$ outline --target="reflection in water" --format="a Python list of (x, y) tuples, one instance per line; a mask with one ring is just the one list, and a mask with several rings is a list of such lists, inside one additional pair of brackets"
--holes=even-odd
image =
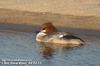
[(38, 45), (40, 49), (39, 51), (42, 55), (43, 58), (48, 59), (52, 58), (58, 51), (59, 55), (61, 55), (63, 53), (68, 53), (68, 52), (73, 50), (74, 49), (80, 48), (84, 45), (82, 45), (75, 47), (68, 47), (58, 46), (54, 44), (42, 42), (43, 43), (38, 42), (39, 45)]
[(45, 59), (49, 59), (53, 57), (54, 51), (55, 51), (53, 47), (46, 43), (38, 43), (40, 47), (39, 46), (40, 50), (39, 50), (42, 55)]
[(53, 56), (54, 49), (53, 49), (50, 47), (42, 47), (42, 49), (40, 50), (44, 58), (49, 59)]

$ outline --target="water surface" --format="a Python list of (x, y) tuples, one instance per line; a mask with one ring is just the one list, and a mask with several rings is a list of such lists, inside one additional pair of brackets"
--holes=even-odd
[(39, 62), (42, 64), (27, 64), (23, 65), (19, 64), (21, 65), (16, 64), (18, 65), (9, 64), (5, 65), (7, 64), (0, 64), (0, 66), (100, 66), (100, 37), (90, 36), (81, 36), (80, 34), (80, 37), (84, 39), (86, 41), (86, 45), (82, 46), (83, 47), (73, 48), (68, 49), (62, 48), (48, 48), (51, 49), (55, 50), (52, 53), (52, 51), (50, 52), (51, 54), (49, 58), (48, 58), (42, 54), (43, 47), (41, 47), (35, 40), (36, 33), (35, 35), (35, 33), (25, 32), (12, 31), (8, 31), (4, 30), (5, 31), (0, 30), (0, 60), (5, 59), (10, 59), (14, 60), (15, 59), (19, 59), (30, 60)]

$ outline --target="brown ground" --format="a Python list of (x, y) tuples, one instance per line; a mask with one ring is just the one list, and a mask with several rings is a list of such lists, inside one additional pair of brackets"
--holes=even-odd
[(90, 16), (100, 16), (100, 0), (0, 0), (0, 8), (3, 8), (14, 9), (26, 11), (37, 12), (50, 12), (55, 13), (66, 14), (67, 15), (68, 14), (75, 15)]
[(100, 29), (100, 17), (90, 16), (80, 16), (66, 15), (57, 14), (51, 13), (46, 13), (48, 12), (44, 13), (38, 13), (34, 12), (22, 11), (15, 10), (5, 9), (0, 9), (0, 23), (7, 23), (18, 24), (33, 25), (39, 25), (45, 22), (53, 22), (55, 25), (65, 27), (71, 28), (75, 28), (90, 29)]

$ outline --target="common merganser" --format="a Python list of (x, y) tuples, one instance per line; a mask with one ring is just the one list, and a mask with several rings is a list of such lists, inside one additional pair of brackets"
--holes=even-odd
[(57, 45), (62, 46), (63, 45), (65, 47), (72, 47), (79, 46), (84, 44), (84, 41), (82, 39), (71, 34), (66, 32), (59, 32), (55, 27), (53, 24), (48, 22), (49, 23), (45, 23), (41, 25), (41, 29), (39, 33), (38, 33), (36, 37), (36, 41), (41, 42), (48, 43), (52, 43), (53, 45)]

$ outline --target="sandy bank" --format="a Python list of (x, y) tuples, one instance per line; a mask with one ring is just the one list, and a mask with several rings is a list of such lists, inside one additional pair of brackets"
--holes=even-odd
[(47, 12), (45, 13), (38, 13), (34, 12), (22, 11), (15, 10), (5, 9), (0, 9), (0, 23), (6, 23), (19, 24), (32, 25), (30, 26), (35, 25), (39, 25), (45, 22), (53, 22), (54, 24), (54, 25), (63, 27), (72, 28), (77, 28), (82, 29), (80, 28), (85, 29), (100, 29), (100, 17), (90, 16), (78, 16), (68, 15), (64, 15), (52, 13)]
[(0, 8), (3, 8), (14, 9), (26, 11), (37, 12), (50, 12), (54, 13), (67, 14), (75, 15), (79, 15), (90, 16), (88, 15), (95, 16), (100, 16), (100, 0), (0, 0)]

